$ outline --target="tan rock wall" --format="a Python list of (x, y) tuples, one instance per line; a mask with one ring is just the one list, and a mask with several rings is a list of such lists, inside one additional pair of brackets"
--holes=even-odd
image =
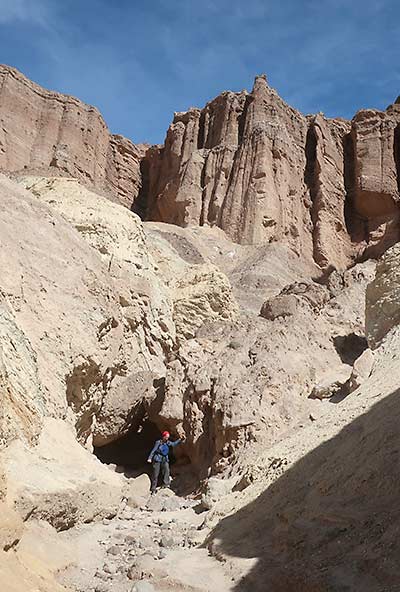
[(400, 245), (398, 244), (387, 251), (377, 266), (375, 279), (370, 284), (367, 289), (366, 300), (366, 333), (371, 349), (376, 348), (382, 340), (389, 332), (400, 324)]

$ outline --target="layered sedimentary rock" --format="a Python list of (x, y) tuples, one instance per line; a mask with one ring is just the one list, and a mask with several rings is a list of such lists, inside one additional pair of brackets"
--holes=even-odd
[(143, 167), (146, 180), (147, 218), (184, 226), (201, 225), (216, 225), (223, 229), (233, 240), (244, 244), (285, 243), (304, 259), (311, 258), (322, 268), (344, 268), (356, 259), (378, 256), (399, 239), (400, 104), (396, 102), (385, 111), (367, 110), (358, 112), (351, 122), (340, 119), (327, 119), (321, 114), (305, 117), (285, 103), (268, 85), (264, 76), (258, 76), (251, 94), (226, 92), (207, 104), (203, 110), (192, 109), (185, 113), (176, 113), (167, 134), (165, 146), (152, 148), (146, 154)]
[(164, 146), (140, 146), (121, 136), (111, 134), (98, 111), (74, 98), (45, 90), (27, 79), (15, 69), (0, 66), (0, 169), (9, 172), (27, 171), (47, 175), (59, 174), (72, 176), (137, 212), (146, 219), (184, 226), (206, 225), (220, 227), (235, 243), (263, 245), (273, 242), (284, 244), (305, 261), (313, 261), (324, 269), (344, 269), (356, 259), (378, 256), (399, 239), (400, 104), (396, 102), (385, 111), (361, 110), (350, 122), (340, 119), (328, 119), (321, 114), (306, 117), (285, 103), (267, 83), (265, 76), (257, 76), (251, 93), (224, 92), (201, 109), (193, 108), (186, 112), (176, 113), (167, 134)]
[(203, 111), (197, 110), (176, 114), (167, 136), (165, 147), (153, 155), (149, 173), (149, 218), (182, 225), (201, 224), (217, 224), (235, 241), (252, 244), (267, 242), (289, 235), (297, 249), (312, 250), (312, 244), (307, 229), (311, 224), (306, 198), (307, 188), (304, 178), (306, 160), (304, 148), (307, 134), (307, 121), (300, 113), (288, 107), (268, 85), (264, 77), (257, 77), (252, 93), (224, 93), (206, 106)]
[(268, 84), (264, 76), (258, 76), (251, 93), (224, 93), (208, 104), (203, 110), (193, 109), (185, 113), (177, 113), (168, 131), (165, 146), (151, 149), (146, 155), (148, 183), (148, 218), (181, 225), (218, 225), (235, 241), (246, 244), (263, 244), (275, 241), (286, 243), (303, 258), (313, 259), (322, 267), (330, 265), (341, 268), (346, 267), (353, 255), (344, 217), (346, 192), (344, 179), (343, 138), (349, 131), (349, 124), (344, 121), (328, 120), (321, 115), (309, 119), (287, 105)]
[(339, 269), (345, 267), (357, 253), (357, 249), (351, 243), (346, 224), (345, 214), (346, 206), (345, 167), (344, 152), (345, 140), (350, 127), (347, 121), (341, 120), (327, 119), (321, 113), (311, 119), (307, 136), (305, 151), (307, 161), (305, 173), (305, 179), (308, 187), (311, 204), (310, 209), (312, 225), (313, 254), (315, 262), (322, 267), (333, 266)]
[(349, 174), (348, 178), (350, 234), (353, 240), (365, 243), (366, 256), (378, 256), (400, 239), (399, 201), (400, 175), (400, 103), (396, 102), (388, 107), (386, 111), (370, 110), (360, 110), (353, 119), (349, 141)]
[(125, 205), (130, 206), (137, 196), (141, 186), (140, 163), (142, 147), (133, 145), (131, 141), (118, 135), (111, 134), (98, 110), (73, 97), (49, 91), (32, 82), (15, 69), (5, 66), (0, 66), (0, 170), (11, 172), (29, 169), (54, 174), (58, 172), (73, 176), (85, 183), (107, 193)]

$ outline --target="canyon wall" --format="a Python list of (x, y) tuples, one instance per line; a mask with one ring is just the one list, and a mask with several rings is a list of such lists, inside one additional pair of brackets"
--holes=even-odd
[(321, 114), (314, 116), (304, 116), (286, 104), (268, 84), (264, 76), (257, 76), (251, 94), (226, 92), (207, 104), (203, 110), (192, 109), (185, 113), (176, 113), (167, 134), (164, 146), (148, 149), (143, 168), (146, 178), (147, 218), (183, 226), (200, 225), (216, 225), (223, 229), (232, 240), (245, 244), (286, 243), (302, 258), (311, 258), (322, 268), (344, 269), (355, 260), (378, 256), (399, 239), (399, 215), (398, 211), (400, 155), (400, 106), (397, 102), (385, 111), (367, 110), (358, 112), (351, 122), (341, 119), (330, 119)]
[(128, 207), (139, 193), (141, 185), (140, 162), (143, 147), (136, 146), (129, 140), (121, 136), (111, 134), (97, 109), (82, 102), (76, 98), (45, 90), (28, 79), (15, 69), (7, 66), (0, 66), (0, 170), (8, 172), (31, 171), (52, 174), (60, 173), (75, 177), (86, 184), (106, 193)]
[(16, 173), (21, 172), (71, 176), (139, 213), (144, 219), (184, 226), (218, 226), (236, 243), (261, 245), (276, 242), (285, 244), (304, 260), (314, 261), (322, 268), (345, 269), (356, 260), (379, 256), (400, 238), (399, 204), (400, 138), (400, 105), (397, 101), (385, 111), (367, 109), (358, 112), (351, 122), (341, 119), (329, 119), (322, 114), (305, 116), (286, 104), (268, 84), (265, 76), (257, 76), (251, 93), (224, 92), (202, 108), (175, 114), (163, 146), (135, 145), (124, 137), (111, 134), (98, 111), (75, 98), (46, 90), (35, 84), (13, 68), (0, 65), (0, 170)]
[[(257, 77), (252, 92), (224, 92), (204, 108), (176, 114), (163, 147), (136, 147), (127, 139), (111, 135), (99, 113), (81, 101), (42, 89), (12, 68), (0, 67), (0, 588), (22, 581), (14, 590), (62, 590), (50, 582), (48, 587), (32, 559), (20, 563), (26, 539), (36, 528), (51, 528), (52, 536), (92, 522), (110, 529), (111, 517), (118, 515), (118, 536), (123, 522), (131, 534), (110, 547), (109, 529), (106, 542), (101, 544), (108, 557), (120, 558), (130, 574), (93, 565), (92, 582), (78, 589), (103, 589), (143, 575), (162, 557), (146, 565), (166, 504), (149, 524), (149, 512), (143, 513), (146, 526), (137, 521), (149, 490), (146, 475), (139, 501), (131, 467), (143, 465), (158, 432), (167, 429), (187, 441), (177, 449), (176, 483), (181, 492), (197, 488), (201, 480), (203, 513), (188, 513), (191, 529), (185, 541), (208, 546), (209, 551), (229, 566), (229, 590), (354, 589), (372, 576), (383, 590), (398, 583), (397, 474), (387, 475), (398, 448), (400, 252), (399, 246), (400, 102), (391, 105), (386, 111), (360, 110), (351, 122), (322, 116), (304, 116), (284, 103), (263, 76)], [(90, 533), (90, 553), (84, 552), (74, 537), (73, 547), (80, 550), (76, 570), (88, 573), (78, 561), (92, 554), (95, 530)], [(150, 509), (161, 503), (180, 504), (168, 491), (152, 498)], [(373, 541), (382, 561), (365, 561)], [(41, 553), (51, 563), (35, 537), (32, 556)], [(133, 538), (144, 555), (132, 558)], [(176, 544), (160, 537), (164, 559), (165, 548)], [(206, 531), (225, 516), (215, 534)], [(140, 539), (151, 525), (151, 542)], [(381, 256), (375, 279), (375, 261), (361, 261)], [(346, 570), (351, 558), (351, 581)], [(129, 208), (148, 220), (144, 223)]]
[(287, 105), (268, 84), (264, 76), (257, 76), (251, 94), (226, 92), (209, 103), (203, 110), (193, 109), (185, 113), (177, 113), (168, 131), (164, 148), (151, 148), (146, 157), (148, 164), (148, 218), (180, 225), (218, 225), (235, 241), (246, 244), (265, 244), (273, 241), (286, 242), (300, 256), (313, 259), (322, 266), (332, 264), (343, 269), (351, 259), (353, 250), (346, 230), (344, 211), (346, 194), (343, 177), (343, 137), (349, 132), (350, 126), (347, 122), (329, 120), (320, 115), (316, 117), (306, 117)]
[(365, 241), (365, 257), (377, 257), (400, 239), (399, 207), (400, 167), (400, 106), (398, 98), (395, 103), (389, 106), (385, 112), (371, 109), (359, 111), (352, 120), (352, 127), (349, 139), (348, 172), (349, 206), (349, 230), (353, 241)]

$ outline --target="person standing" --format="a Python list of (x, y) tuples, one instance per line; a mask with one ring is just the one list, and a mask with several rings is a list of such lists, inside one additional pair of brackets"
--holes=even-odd
[(148, 463), (152, 463), (153, 469), (151, 488), (151, 493), (154, 494), (157, 488), (159, 476), (161, 471), (164, 487), (170, 487), (170, 476), (169, 455), (170, 449), (178, 445), (183, 442), (183, 439), (179, 439), (174, 442), (170, 441), (170, 434), (167, 430), (162, 433), (162, 439), (157, 440), (148, 458)]

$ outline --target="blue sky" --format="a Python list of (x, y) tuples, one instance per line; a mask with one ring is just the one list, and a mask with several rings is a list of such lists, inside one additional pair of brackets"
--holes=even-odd
[(357, 109), (364, 107), (386, 108), (400, 93), (400, 2), (395, 0), (71, 0), (0, 0), (0, 62), (15, 66), (43, 86), (74, 95), (100, 108), (112, 132), (123, 134), (135, 141), (162, 142), (174, 111), (185, 110), (191, 106), (201, 106), (224, 90), (251, 89), (255, 74), (266, 72), (270, 83), (287, 102), (305, 113), (322, 111), (329, 116), (351, 117)]

